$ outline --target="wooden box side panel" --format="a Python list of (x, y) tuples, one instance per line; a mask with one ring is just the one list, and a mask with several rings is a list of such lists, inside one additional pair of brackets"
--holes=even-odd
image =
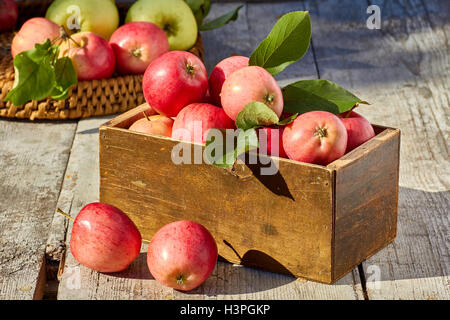
[(178, 141), (141, 134), (118, 128), (105, 126), (100, 128), (100, 200), (121, 208), (137, 225), (145, 239), (149, 240), (160, 227), (173, 221), (187, 219), (201, 223), (214, 235), (219, 248), (219, 254), (228, 261), (277, 272), (285, 273), (329, 283), (331, 278), (332, 211), (333, 170), (313, 165), (303, 165), (287, 160), (280, 160), (278, 174), (271, 176), (260, 175), (259, 167), (242, 164), (233, 172), (207, 164), (174, 164), (171, 158), (171, 150)]
[(336, 171), (335, 180), (335, 215), (333, 263), (333, 278), (336, 280), (367, 258), (388, 244), (395, 238), (396, 232), (398, 204), (399, 156), (400, 136), (400, 130), (386, 128), (372, 139), (332, 164)]

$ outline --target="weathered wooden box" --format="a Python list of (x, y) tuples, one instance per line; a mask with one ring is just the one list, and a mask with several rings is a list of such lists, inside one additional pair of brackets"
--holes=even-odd
[[(218, 245), (220, 256), (231, 262), (276, 272), (285, 273), (325, 283), (332, 283), (392, 241), (395, 237), (397, 220), (400, 130), (374, 125), (376, 136), (369, 141), (327, 166), (314, 165), (278, 158), (278, 173), (270, 176), (260, 174), (258, 165), (236, 164), (231, 171), (207, 164), (174, 164), (171, 158), (172, 148), (180, 142), (167, 138), (132, 132), (126, 129), (146, 109), (145, 104), (118, 116), (100, 127), (100, 201), (120, 207), (136, 223), (144, 239), (149, 240), (160, 227), (175, 220), (188, 219), (201, 223), (212, 233)], [(188, 143), (194, 149), (202, 146)]]

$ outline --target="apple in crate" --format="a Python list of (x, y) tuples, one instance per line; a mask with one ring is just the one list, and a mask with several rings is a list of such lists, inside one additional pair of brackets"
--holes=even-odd
[(15, 1), (13, 0), (0, 0), (0, 32), (3, 32), (12, 29), (15, 25), (17, 21), (18, 17), (18, 7)]
[(253, 101), (258, 101), (264, 103), (276, 113), (279, 118), (282, 113), (283, 107), (283, 99), (281, 90), (274, 78), (264, 68), (257, 66), (247, 66), (236, 71), (230, 74), (223, 84), (221, 95), (221, 103), (224, 110), (231, 119), (235, 120), (240, 111), (249, 103)]
[(329, 112), (323, 111), (311, 111), (298, 116), (294, 121), (285, 127), (282, 138), (285, 151), (289, 158), (297, 161), (322, 165), (326, 165), (339, 158), (345, 154), (347, 143), (347, 132), (345, 127), (341, 120), (335, 115)]
[(209, 129), (215, 128), (216, 129), (231, 129), (235, 128), (235, 124), (225, 113), (223, 109), (207, 103), (194, 103), (183, 108), (175, 119), (172, 131), (172, 138), (180, 140), (201, 143), (205, 143), (206, 141)]
[(68, 56), (71, 60), (76, 71), (78, 80), (90, 80), (108, 78), (112, 75), (115, 69), (115, 58), (113, 49), (105, 39), (92, 32), (81, 32), (71, 36), (71, 39), (68, 39), (60, 45), (60, 56)]
[(160, 114), (170, 117), (176, 117), (181, 110), (183, 108), (191, 103), (198, 102), (203, 100), (208, 88), (208, 80), (206, 68), (201, 60), (193, 54), (185, 51), (172, 51), (162, 55), (156, 59), (149, 65), (144, 74), (143, 81), (143, 90), (145, 99), (150, 106)]
[(132, 22), (118, 28), (112, 35), (109, 42), (113, 49), (116, 57), (116, 68), (120, 74), (143, 74), (148, 66), (154, 59), (169, 51), (169, 44), (168, 39), (164, 31), (155, 24), (148, 22)]
[(359, 114), (353, 111), (350, 111), (350, 114), (346, 113), (340, 115), (342, 121), (347, 131), (348, 137), (346, 152), (349, 152), (357, 147), (375, 136), (375, 133), (373, 128), (369, 121)]
[(82, 32), (93, 32), (108, 40), (113, 32), (116, 30), (119, 25), (119, 13), (114, 1), (110, 0), (58, 0), (52, 2), (46, 13), (46, 18), (62, 26), (71, 34)]
[(70, 241), (70, 249), (75, 259), (82, 264), (94, 270), (107, 273), (121, 271), (127, 268), (131, 262), (137, 258), (140, 252), (141, 244), (141, 235), (134, 223), (129, 218), (126, 214), (119, 209), (111, 205), (103, 203), (90, 203), (81, 209), (74, 221)]
[(171, 137), (172, 133), (172, 128), (174, 121), (170, 118), (166, 117), (162, 115), (152, 115), (154, 116), (147, 117), (147, 116), (134, 122), (129, 128), (129, 130), (138, 132), (151, 134), (163, 136)]
[(148, 268), (150, 272), (157, 281), (167, 286), (178, 290), (187, 291), (194, 289), (203, 283), (209, 276), (212, 272), (216, 264), (218, 256), (218, 251), (216, 243), (209, 231), (204, 227), (196, 222), (185, 220), (173, 222), (164, 226), (155, 233), (148, 246), (147, 259)]
[[(258, 130), (258, 137), (260, 145), (260, 153), (266, 154), (272, 156), (279, 156), (277, 157), (287, 158), (286, 152), (283, 147), (282, 137), (284, 129), (283, 127), (264, 127)], [(264, 141), (266, 145), (266, 150), (262, 150), (261, 146)]]
[(192, 11), (186, 2), (182, 0), (138, 0), (129, 9), (126, 16), (125, 23), (140, 21), (152, 22), (158, 25), (167, 34), (171, 50), (187, 50), (193, 47), (197, 39), (198, 29), (196, 20)]
[(216, 105), (221, 106), (220, 92), (221, 94), (223, 84), (229, 75), (235, 71), (249, 65), (249, 58), (242, 56), (231, 56), (219, 62), (213, 69), (209, 77), (209, 90), (211, 98), (212, 103)]
[(34, 48), (36, 43), (37, 44), (43, 43), (47, 39), (53, 40), (60, 36), (60, 27), (53, 22), (47, 19), (40, 17), (35, 17), (37, 18), (32, 18), (26, 21), (14, 37), (11, 44), (11, 54), (13, 58), (18, 54), (24, 51), (30, 50)]

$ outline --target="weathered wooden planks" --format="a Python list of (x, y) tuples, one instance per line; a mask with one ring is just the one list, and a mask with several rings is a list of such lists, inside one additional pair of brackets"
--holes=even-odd
[(45, 284), (45, 246), (68, 158), (76, 125), (75, 122), (56, 123), (11, 121), (0, 120), (0, 299), (38, 299), (42, 297)]
[[(399, 128), (402, 132), (398, 234), (394, 243), (365, 262), (368, 299), (449, 299), (449, 249), (448, 236), (449, 188), (450, 182), (448, 170), (449, 99), (448, 48), (447, 40), (448, 28), (444, 19), (438, 19), (445, 10), (441, 1), (396, 1), (374, 2), (380, 5), (383, 24), (381, 30), (370, 30), (366, 28), (366, 3), (350, 1), (318, 1), (308, 1), (307, 5), (312, 15), (315, 52), (321, 77), (332, 80), (351, 90), (375, 105), (361, 107), (360, 111), (372, 122)], [(373, 282), (379, 274), (381, 281)]]

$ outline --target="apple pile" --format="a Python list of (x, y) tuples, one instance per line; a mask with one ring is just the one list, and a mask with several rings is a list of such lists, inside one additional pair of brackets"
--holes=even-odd
[[(239, 150), (241, 153), (254, 148), (258, 148), (259, 153), (282, 157), (302, 162), (326, 166), (375, 136), (372, 125), (363, 117), (352, 110), (360, 103), (367, 103), (349, 92), (328, 80), (300, 80), (281, 89), (274, 77), (290, 64), (300, 59), (309, 47), (311, 29), (308, 12), (297, 11), (289, 13), (280, 18), (268, 36), (249, 57), (241, 56), (231, 56), (219, 62), (212, 70), (208, 77), (206, 69), (201, 60), (190, 53), (182, 51), (171, 51), (163, 54), (151, 62), (146, 69), (143, 78), (143, 93), (152, 113), (159, 113), (158, 123), (147, 117), (139, 120), (128, 129), (135, 131), (170, 137), (177, 140), (206, 144), (210, 142), (208, 138), (210, 129), (239, 129), (243, 132), (250, 132), (258, 142), (246, 149)], [(159, 130), (164, 125), (165, 131)]]
[[(180, 140), (201, 143), (206, 143), (209, 129), (236, 129), (236, 120), (248, 103), (259, 102), (270, 108), (279, 118), (283, 113), (283, 94), (275, 79), (264, 68), (257, 66), (249, 66), (249, 57), (231, 56), (218, 63), (212, 71), (208, 79), (205, 67), (200, 59), (190, 53), (182, 51), (171, 51), (154, 60), (146, 69), (143, 80), (143, 89), (145, 98), (152, 110), (156, 111), (160, 115), (140, 119), (130, 126), (129, 130), (150, 134), (165, 136)], [(259, 128), (259, 139), (266, 139), (267, 154), (283, 157), (302, 162), (326, 165), (339, 158), (374, 136), (374, 131), (371, 125), (365, 118), (353, 111), (338, 115), (325, 111), (310, 111), (300, 115), (287, 125), (268, 126)]]
[[(136, 226), (123, 211), (109, 204), (94, 202), (83, 207), (73, 222), (73, 226), (70, 241), (70, 249), (75, 259), (80, 263), (93, 270), (104, 273), (110, 273), (124, 271), (140, 254), (142, 240), (141, 235)], [(192, 290), (202, 284), (209, 276), (215, 267), (218, 256), (218, 250), (215, 240), (207, 229), (196, 222), (185, 220), (181, 220), (167, 224), (155, 233), (148, 246), (147, 253), (147, 264), (150, 272), (157, 281), (169, 287), (184, 291)]]
[[(27, 20), (13, 38), (11, 45), (11, 54), (14, 59), (16, 77), (21, 81), (15, 84), (6, 99), (16, 105), (20, 105), (32, 100), (38, 100), (48, 97), (55, 99), (65, 99), (69, 88), (79, 81), (83, 81), (110, 78), (115, 72), (121, 75), (142, 74), (153, 60), (170, 51), (181, 51), (191, 49), (197, 40), (199, 30), (212, 30), (236, 19), (240, 7), (225, 15), (203, 25), (203, 20), (209, 12), (210, 0), (137, 0), (128, 10), (124, 25), (119, 26), (119, 13), (114, 0), (58, 0), (51, 3), (47, 10), (45, 17), (37, 17)], [(1, 0), (0, 5), (0, 32), (14, 28), (18, 15), (17, 4), (12, 0)], [(58, 61), (55, 56), (59, 58), (68, 57), (70, 61), (62, 59)], [(34, 82), (41, 85), (33, 87)]]

